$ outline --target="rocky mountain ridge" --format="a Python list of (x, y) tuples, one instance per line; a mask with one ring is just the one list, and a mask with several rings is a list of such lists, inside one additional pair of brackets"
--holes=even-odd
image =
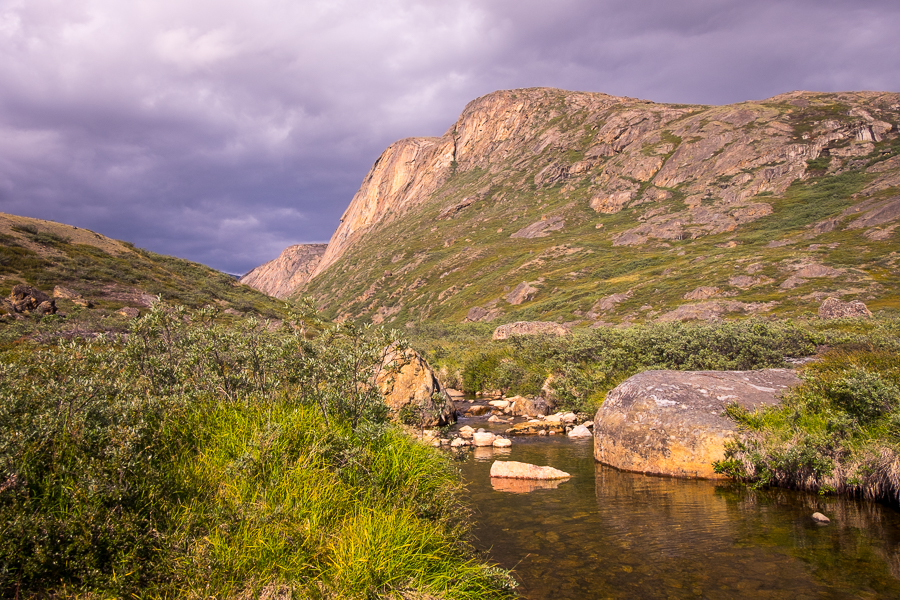
[(240, 282), (276, 298), (285, 299), (307, 282), (317, 267), (326, 249), (327, 244), (299, 244), (288, 247), (275, 259), (257, 267), (239, 278)]
[[(495, 92), (470, 103), (454, 125), (440, 138), (411, 138), (393, 143), (377, 160), (348, 207), (317, 266), (304, 267), (312, 277), (295, 290), (312, 294), (334, 316), (375, 321), (428, 319), (519, 320), (537, 317), (596, 323), (651, 318), (676, 319), (801, 309), (803, 296), (830, 294), (897, 304), (884, 280), (896, 278), (895, 226), (900, 213), (900, 159), (897, 155), (900, 94), (872, 92), (823, 94), (797, 91), (761, 101), (724, 106), (670, 105), (600, 94), (539, 88)], [(859, 251), (879, 263), (860, 268)]]

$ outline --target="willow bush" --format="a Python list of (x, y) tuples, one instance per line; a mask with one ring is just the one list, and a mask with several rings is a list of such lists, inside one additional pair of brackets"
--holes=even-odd
[[(449, 459), (401, 434), (385, 421), (386, 411), (374, 382), (387, 346), (402, 344), (394, 332), (322, 322), (307, 310), (295, 314), (278, 328), (256, 320), (229, 322), (211, 308), (192, 312), (159, 304), (147, 315), (134, 321), (126, 336), (67, 339), (54, 344), (17, 343), (0, 351), (0, 512), (0, 594), (7, 596), (66, 596), (162, 598), (189, 597), (255, 597), (265, 588), (283, 597), (366, 598), (389, 596), (403, 590), (456, 598), (505, 597), (511, 591), (506, 573), (475, 559), (467, 537), (462, 489)], [(361, 569), (361, 560), (372, 561), (372, 570)]]

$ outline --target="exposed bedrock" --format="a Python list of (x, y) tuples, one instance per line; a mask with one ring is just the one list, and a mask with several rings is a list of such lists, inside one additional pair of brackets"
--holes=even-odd
[(725, 478), (713, 471), (713, 463), (724, 458), (724, 444), (738, 432), (735, 424), (724, 415), (724, 407), (731, 402), (751, 409), (778, 403), (781, 393), (800, 382), (794, 371), (787, 369), (769, 369), (756, 371), (705, 371), (687, 372), (658, 370), (644, 372), (630, 378), (611, 391), (595, 416), (594, 427), (594, 456), (597, 461), (622, 470), (679, 477), (712, 479)]

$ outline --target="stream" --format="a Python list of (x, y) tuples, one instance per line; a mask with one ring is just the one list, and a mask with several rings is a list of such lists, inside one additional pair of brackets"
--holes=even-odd
[[(778, 489), (756, 491), (731, 483), (668, 478), (621, 472), (594, 462), (592, 439), (576, 440), (558, 436), (518, 436), (510, 448), (475, 448), (460, 465), (474, 509), (476, 547), (501, 566), (513, 570), (522, 596), (530, 600), (612, 598), (680, 599), (787, 598), (792, 600), (869, 598), (900, 599), (900, 512), (880, 504)], [(556, 467), (573, 475), (560, 483), (490, 479), (489, 472), (493, 460), (512, 460)], [(501, 433), (509, 426), (462, 418), (460, 424)], [(816, 510), (830, 517), (831, 524), (819, 525), (810, 518)]]

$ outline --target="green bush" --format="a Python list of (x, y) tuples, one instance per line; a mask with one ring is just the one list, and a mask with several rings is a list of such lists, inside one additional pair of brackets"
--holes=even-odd
[(803, 384), (787, 393), (780, 405), (757, 411), (748, 411), (733, 405), (727, 412), (743, 429), (741, 436), (727, 447), (725, 460), (717, 464), (718, 471), (759, 486), (774, 485), (821, 492), (838, 492), (900, 504), (900, 359), (895, 352), (871, 347), (863, 350), (835, 350), (803, 370)]

